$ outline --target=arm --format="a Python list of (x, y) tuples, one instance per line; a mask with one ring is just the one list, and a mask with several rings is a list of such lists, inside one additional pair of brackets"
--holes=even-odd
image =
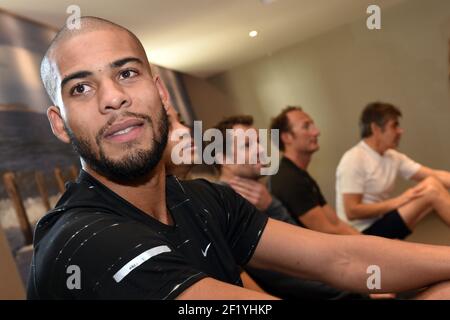
[(242, 271), (240, 275), (243, 283), (244, 288), (251, 289), (249, 290), (257, 291), (262, 293), (266, 293), (255, 281), (246, 271)]
[(413, 180), (417, 181), (421, 181), (426, 178), (432, 176), (436, 178), (441, 181), (444, 186), (448, 189), (450, 189), (450, 172), (442, 170), (436, 170), (423, 166), (410, 178)]
[(400, 204), (396, 198), (391, 199), (377, 203), (365, 204), (361, 203), (362, 199), (362, 194), (343, 194), (343, 199), (345, 212), (349, 220), (362, 219), (377, 217), (390, 211), (398, 208)]
[(298, 218), (303, 225), (312, 230), (326, 233), (339, 234), (359, 234), (359, 232), (354, 229), (346, 224), (340, 222), (337, 216), (335, 221), (330, 221), (328, 215), (327, 210), (332, 210), (331, 208), (327, 209), (323, 209), (326, 207), (316, 206)]
[(339, 232), (337, 233), (340, 234), (348, 234), (350, 235), (361, 234), (360, 232), (348, 224), (338, 218), (336, 212), (331, 206), (327, 204), (321, 208), (325, 211), (325, 213), (330, 222), (334, 224)]
[(350, 220), (359, 219), (363, 219), (375, 217), (382, 215), (388, 212), (399, 208), (412, 200), (417, 198), (421, 196), (422, 187), (416, 187), (407, 190), (399, 196), (388, 200), (376, 203), (372, 203), (366, 204), (362, 203), (362, 194), (343, 194), (344, 209), (348, 219)]
[(211, 299), (220, 300), (224, 299), (235, 300), (275, 300), (276, 298), (270, 295), (233, 285), (211, 278), (204, 278), (191, 286), (180, 294), (177, 298), (177, 300), (206, 300)]
[(399, 292), (419, 288), (445, 280), (450, 279), (450, 251), (449, 247), (417, 244), (369, 236), (339, 236), (315, 232), (276, 221), (270, 219), (262, 235), (261, 239), (249, 264), (254, 267), (264, 268), (287, 273), (294, 276), (322, 281), (338, 288), (358, 292), (369, 292), (367, 281), (370, 275), (367, 271), (368, 267), (372, 265), (380, 266), (381, 274), (381, 290), (372, 290), (372, 292)]

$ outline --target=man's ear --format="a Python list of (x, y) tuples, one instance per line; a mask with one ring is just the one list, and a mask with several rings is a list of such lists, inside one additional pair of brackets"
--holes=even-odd
[(168, 106), (169, 104), (169, 95), (168, 91), (165, 86), (161, 79), (157, 74), (154, 78), (155, 84), (159, 94), (162, 102), (164, 106)]
[(377, 134), (381, 132), (382, 130), (382, 128), (381, 128), (374, 122), (373, 121), (370, 125), (372, 134)]
[(289, 132), (282, 132), (279, 138), (283, 143), (285, 146), (290, 142), (292, 141), (292, 134)]
[(70, 139), (64, 127), (64, 121), (60, 113), (60, 109), (56, 106), (50, 106), (47, 110), (47, 116), (51, 126), (53, 134), (60, 140), (65, 143), (70, 143)]

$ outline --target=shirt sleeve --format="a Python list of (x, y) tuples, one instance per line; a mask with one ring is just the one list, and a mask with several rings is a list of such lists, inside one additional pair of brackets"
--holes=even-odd
[(245, 266), (253, 255), (262, 234), (268, 221), (268, 216), (264, 213), (255, 208), (252, 204), (238, 194), (230, 187), (226, 186), (214, 185), (218, 192), (221, 198), (221, 203), (223, 203), (221, 219), (225, 236), (234, 257), (238, 265)]
[(292, 177), (285, 180), (282, 190), (276, 193), (277, 196), (286, 207), (290, 214), (297, 218), (308, 212), (310, 210), (318, 206), (322, 206), (326, 202), (317, 186), (300, 175), (292, 173)]
[(397, 156), (400, 162), (399, 167), (399, 173), (404, 179), (408, 180), (420, 169), (421, 165), (418, 163), (414, 161), (404, 154), (403, 154), (399, 152), (395, 152), (396, 158)]
[(360, 194), (364, 193), (364, 188), (366, 176), (365, 171), (363, 165), (364, 160), (360, 158), (353, 154), (347, 154), (343, 156), (343, 157), (337, 169), (336, 177), (339, 187), (341, 193), (349, 193)]

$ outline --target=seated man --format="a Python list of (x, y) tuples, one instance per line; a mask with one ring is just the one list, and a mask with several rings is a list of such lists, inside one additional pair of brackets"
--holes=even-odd
[(321, 232), (337, 234), (360, 234), (357, 230), (340, 220), (332, 207), (328, 205), (317, 183), (308, 173), (307, 169), (314, 153), (319, 150), (318, 139), (320, 132), (309, 115), (300, 108), (291, 106), (286, 108), (276, 117), (272, 120), (271, 129), (279, 129), (279, 147), (283, 153), (278, 173), (270, 178), (270, 188), (272, 193), (277, 196), (294, 218), (307, 228)]
[[(271, 218), (286, 222), (300, 227), (299, 221), (293, 218), (279, 200), (269, 192), (265, 184), (261, 181), (262, 177), (261, 172), (262, 164), (258, 161), (252, 165), (249, 160), (253, 157), (259, 160), (264, 152), (264, 147), (258, 143), (258, 139), (253, 139), (259, 134), (254, 126), (252, 116), (246, 115), (238, 115), (225, 118), (213, 127), (219, 130), (224, 138), (223, 143), (223, 151), (226, 147), (226, 139), (232, 139), (234, 149), (245, 154), (245, 164), (235, 164), (225, 161), (216, 165), (220, 175), (219, 180), (222, 184), (231, 186), (234, 190), (260, 210)], [(256, 282), (267, 292), (283, 299), (341, 299), (346, 298), (359, 299), (363, 296), (336, 289), (319, 282), (303, 280), (277, 272), (247, 267), (247, 271)], [(240, 135), (246, 139), (237, 139)], [(216, 155), (223, 158), (223, 154)]]
[[(295, 277), (318, 280), (338, 288), (359, 292), (394, 292), (427, 287), (417, 298), (450, 298), (450, 248), (409, 243), (368, 236), (337, 236), (312, 231), (268, 218), (230, 188), (200, 180), (182, 181), (166, 176), (164, 163), (161, 159), (167, 142), (168, 130), (167, 117), (163, 105), (168, 103), (168, 95), (158, 76), (153, 76), (142, 45), (134, 34), (122, 27), (100, 18), (82, 17), (78, 29), (63, 28), (54, 39), (42, 62), (41, 75), (46, 89), (53, 103), (47, 113), (53, 132), (60, 141), (72, 144), (81, 158), (82, 170), (77, 182), (70, 184), (54, 209), (41, 219), (36, 228), (34, 242), (34, 252), (27, 297), (36, 299), (272, 299), (270, 295), (243, 288), (239, 271), (246, 266), (283, 272)], [(381, 272), (380, 283), (369, 286), (367, 269), (375, 265)]]
[[(361, 136), (362, 140), (344, 154), (337, 168), (336, 177), (336, 199), (338, 215), (341, 219), (350, 223), (362, 233), (390, 238), (403, 239), (411, 233), (419, 222), (431, 212), (436, 212), (445, 223), (450, 226), (450, 196), (446, 188), (450, 188), (450, 173), (429, 168), (419, 164), (396, 150), (403, 132), (399, 125), (399, 119), (401, 112), (394, 106), (388, 103), (377, 102), (368, 104), (362, 113), (360, 120)], [(397, 175), (420, 182), (395, 198), (392, 194)]]

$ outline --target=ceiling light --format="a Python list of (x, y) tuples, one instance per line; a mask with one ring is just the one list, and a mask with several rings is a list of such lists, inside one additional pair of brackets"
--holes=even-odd
[(249, 36), (253, 38), (257, 36), (258, 34), (259, 33), (255, 30), (249, 32)]

